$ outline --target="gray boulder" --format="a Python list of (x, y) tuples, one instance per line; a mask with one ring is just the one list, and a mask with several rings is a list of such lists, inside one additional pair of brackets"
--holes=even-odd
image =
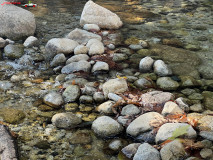
[(133, 116), (131, 115), (136, 115), (140, 113), (140, 109), (136, 106), (132, 104), (128, 104), (130, 105), (126, 105), (126, 106), (122, 108), (121, 115), (125, 116), (126, 115)]
[[(163, 125), (162, 125), (158, 131), (158, 132), (155, 139), (156, 143), (158, 143), (158, 144), (168, 139), (169, 138), (178, 138), (176, 137), (172, 137), (174, 132), (178, 130), (179, 128), (183, 133), (184, 134), (180, 135), (180, 137), (189, 138), (195, 138), (197, 137), (197, 133), (196, 132), (191, 126), (191, 125), (184, 123), (167, 123)], [(185, 131), (187, 132), (184, 132)]]
[(81, 16), (80, 23), (82, 27), (85, 24), (96, 24), (101, 28), (113, 29), (117, 29), (121, 27), (123, 23), (122, 22), (118, 16), (114, 13), (105, 8), (100, 6), (92, 1), (88, 1), (85, 5)]
[(109, 71), (109, 65), (105, 62), (104, 62), (99, 61), (94, 64), (96, 65), (93, 65), (92, 72), (101, 71)]
[(100, 55), (104, 53), (104, 47), (103, 43), (99, 41), (99, 42), (91, 44), (90, 48), (89, 49), (89, 53), (87, 53), (91, 56), (96, 55)]
[(147, 106), (154, 105), (161, 105), (167, 102), (168, 101), (173, 99), (173, 94), (172, 94), (168, 92), (156, 91), (151, 91), (153, 92), (148, 92), (144, 94), (143, 93), (141, 97), (142, 99), (142, 103), (144, 106), (149, 105)]
[[(156, 112), (149, 112), (147, 113), (146, 113), (140, 116), (130, 123), (131, 124), (127, 127), (126, 132), (128, 134), (132, 136), (136, 136), (141, 133), (151, 130), (153, 128), (150, 124), (151, 121), (155, 119), (155, 117), (162, 117), (163, 119), (163, 116)], [(144, 123), (141, 123), (142, 122)]]
[(106, 98), (108, 95), (108, 93), (122, 93), (128, 90), (128, 88), (127, 83), (125, 79), (121, 79), (115, 78), (117, 79), (111, 79), (104, 83), (103, 86), (103, 91)]
[(100, 103), (104, 101), (105, 99), (105, 98), (102, 92), (95, 92), (93, 95), (93, 99), (94, 99), (96, 103)]
[(135, 86), (141, 89), (145, 89), (152, 86), (152, 83), (148, 80), (144, 78), (139, 78), (141, 79), (136, 80), (134, 83)]
[(54, 125), (59, 128), (69, 129), (77, 127), (77, 125), (81, 123), (82, 122), (81, 118), (80, 118), (74, 114), (72, 113), (58, 113), (54, 115), (51, 120), (53, 124)]
[(131, 144), (130, 144), (122, 149), (121, 151), (126, 157), (130, 159), (133, 158), (133, 157), (136, 153), (138, 149), (138, 147), (142, 144), (140, 143), (133, 143)]
[(179, 83), (178, 82), (173, 80), (169, 77), (161, 77), (157, 79), (157, 82), (156, 82), (159, 87), (160, 88), (167, 91), (174, 90), (175, 90), (179, 87)]
[(24, 46), (19, 44), (15, 45), (10, 44), (8, 45), (4, 48), (4, 56), (10, 59), (17, 59), (21, 57), (24, 53)]
[(161, 160), (159, 151), (153, 147), (149, 144), (148, 143), (144, 143), (140, 145), (135, 155), (134, 156), (133, 160)]
[(87, 31), (76, 28), (76, 29), (70, 32), (67, 36), (67, 38), (74, 40), (81, 44), (85, 44), (91, 39), (96, 39), (100, 41), (102, 40), (101, 36), (98, 35)]
[(108, 137), (115, 136), (122, 132), (123, 131), (123, 127), (116, 121), (110, 117), (106, 116), (102, 116), (98, 118), (93, 122), (92, 127), (93, 131), (98, 135), (101, 137)]
[(78, 71), (90, 72), (91, 66), (92, 65), (88, 62), (84, 60), (80, 60), (82, 61), (74, 62), (73, 62), (67, 65), (62, 68), (61, 73), (68, 74)]
[(80, 96), (80, 88), (76, 85), (69, 85), (65, 90), (62, 95), (64, 99), (65, 102), (73, 102), (77, 100)]
[(187, 154), (185, 151), (184, 147), (179, 140), (175, 140), (165, 145), (160, 151), (161, 159), (164, 160), (177, 160), (186, 159), (188, 155)]
[[(18, 39), (22, 39), (32, 35), (34, 35), (36, 27), (35, 19), (33, 14), (30, 12), (26, 10), (16, 6), (15, 5), (0, 5), (0, 37), (6, 37), (14, 40)], [(1, 0), (1, 4), (4, 2), (6, 2), (5, 0)]]
[(161, 114), (165, 116), (169, 114), (184, 114), (184, 111), (175, 103), (171, 101), (167, 102), (166, 102), (164, 106)]
[(45, 54), (46, 59), (50, 59), (54, 57), (56, 54), (61, 53), (65, 54), (66, 55), (71, 53), (74, 52), (75, 47), (79, 46), (78, 45), (78, 43), (76, 41), (65, 38), (54, 38), (50, 40), (49, 40), (46, 45), (45, 47), (46, 55)]
[(75, 55), (70, 58), (66, 61), (66, 65), (67, 65), (73, 62), (77, 62), (82, 60), (86, 61), (89, 60), (89, 56), (85, 54), (77, 54), (79, 55)]

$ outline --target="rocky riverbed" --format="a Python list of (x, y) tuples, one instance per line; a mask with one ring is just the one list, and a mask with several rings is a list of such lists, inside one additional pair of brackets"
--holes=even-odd
[[(0, 75), (1, 79), (0, 84), (0, 117), (1, 123), (9, 127), (12, 134), (16, 139), (18, 147), (19, 159), (41, 160), (96, 159), (124, 160), (129, 159), (139, 160), (144, 159), (162, 160), (173, 159), (177, 160), (184, 159), (190, 160), (199, 159), (213, 159), (213, 103), (212, 45), (212, 2), (194, 0), (189, 2), (179, 1), (167, 1), (163, 2), (153, 1), (153, 5), (146, 1), (138, 2), (110, 2), (97, 1), (98, 5), (90, 0), (84, 5), (81, 17), (71, 17), (66, 12), (39, 17), (33, 8), (32, 12), (38, 17), (33, 18), (33, 14), (20, 8), (8, 5), (2, 6), (6, 13), (9, 9), (14, 9), (22, 16), (29, 13), (27, 19), (32, 23), (25, 23), (26, 32), (21, 31), (13, 34), (13, 29), (9, 32), (7, 26), (0, 31)], [(55, 26), (54, 20), (60, 17), (64, 22)], [(13, 22), (15, 27), (20, 28), (18, 20)], [(38, 24), (34, 36), (35, 22)], [(112, 8), (113, 3), (118, 4)], [(126, 13), (121, 11), (126, 8)], [(26, 22), (22, 19), (20, 23)]]

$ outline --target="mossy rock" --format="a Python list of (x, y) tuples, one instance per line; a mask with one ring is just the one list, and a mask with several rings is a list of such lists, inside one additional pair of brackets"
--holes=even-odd
[(205, 92), (202, 92), (203, 97), (204, 95), (204, 104), (205, 108), (213, 111), (213, 92), (208, 91), (204, 91)]
[(144, 56), (144, 57), (152, 55), (152, 51), (149, 49), (141, 49), (137, 51), (138, 54)]
[(135, 37), (131, 37), (127, 39), (126, 39), (124, 43), (127, 45), (134, 44), (139, 44), (140, 41), (141, 40)]
[(18, 124), (22, 122), (22, 121), (25, 117), (25, 113), (23, 111), (15, 109), (9, 108), (5, 108), (1, 110), (0, 113), (0, 114), (3, 118), (5, 122), (12, 124)]

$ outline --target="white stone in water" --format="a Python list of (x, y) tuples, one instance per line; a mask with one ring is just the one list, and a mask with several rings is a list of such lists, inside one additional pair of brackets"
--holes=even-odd
[(155, 60), (154, 67), (154, 72), (159, 76), (167, 76), (172, 74), (172, 72), (165, 63), (161, 60), (157, 60), (156, 62)]
[(113, 101), (107, 101), (101, 104), (97, 107), (97, 111), (101, 113), (108, 114), (112, 114), (113, 113), (112, 108), (112, 106), (116, 103)]
[(54, 57), (56, 54), (61, 53), (65, 54), (66, 55), (74, 52), (75, 47), (79, 46), (77, 45), (79, 44), (75, 41), (70, 39), (64, 38), (54, 38), (50, 40), (49, 40), (46, 45), (45, 48), (46, 53), (45, 55), (46, 59), (50, 59)]
[(109, 71), (109, 65), (105, 62), (103, 62), (99, 61), (95, 63), (92, 69), (92, 72), (101, 71)]
[(137, 50), (135, 51), (139, 50), (143, 48), (141, 45), (132, 44), (128, 46), (130, 47), (129, 48), (133, 50)]
[(92, 44), (96, 44), (102, 42), (100, 40), (96, 39), (91, 39), (87, 42), (86, 47), (90, 48)]
[(0, 37), (0, 48), (4, 48), (7, 44), (7, 41)]
[(46, 104), (54, 108), (57, 108), (61, 106), (64, 102), (62, 97), (61, 94), (58, 93), (54, 91), (52, 92), (51, 92), (44, 96), (43, 100), (45, 104)]
[(117, 101), (123, 99), (122, 97), (118, 96), (118, 95), (113, 93), (109, 93), (108, 96), (108, 98), (116, 102)]
[(81, 45), (77, 46), (74, 50), (74, 53), (75, 55), (80, 54), (87, 54), (89, 49), (87, 49), (89, 48), (83, 45)]
[(66, 62), (66, 58), (64, 54), (57, 54), (53, 59), (50, 64), (51, 67), (55, 67), (61, 65), (62, 65)]
[(31, 47), (40, 45), (39, 44), (39, 42), (37, 38), (33, 36), (29, 36), (31, 37), (28, 37), (25, 41), (23, 45), (26, 47)]
[(122, 132), (123, 131), (123, 127), (116, 121), (110, 117), (106, 116), (101, 116), (103, 117), (98, 117), (94, 122), (93, 120), (92, 129), (93, 131), (98, 135), (102, 137), (108, 137), (115, 136)]
[(84, 60), (80, 60), (82, 61), (74, 62), (73, 62), (67, 65), (62, 68), (61, 73), (68, 74), (78, 71), (90, 72), (91, 66), (92, 65), (88, 62)]
[(97, 42), (99, 43), (94, 43), (90, 46), (89, 53), (90, 56), (103, 54), (104, 52), (104, 46), (102, 42)]
[(103, 31), (102, 34), (104, 36), (106, 36), (110, 33), (107, 31)]
[(103, 7), (97, 4), (92, 1), (88, 1), (85, 5), (81, 16), (80, 23), (82, 27), (85, 24), (96, 24), (101, 28), (113, 29), (117, 29), (121, 27), (123, 23), (122, 22), (118, 16), (114, 13)]
[(98, 32), (100, 29), (98, 25), (94, 24), (85, 24), (83, 27), (85, 30), (90, 31), (90, 30)]
[(77, 62), (82, 60), (87, 61), (89, 58), (90, 57), (86, 54), (77, 54), (79, 55), (75, 55), (70, 58), (66, 61), (66, 65), (67, 65), (73, 62)]
[(144, 143), (140, 145), (135, 155), (134, 156), (133, 160), (161, 160), (159, 151), (153, 147), (149, 144), (148, 143)]
[(77, 41), (79, 44), (85, 44), (91, 39), (96, 39), (100, 41), (102, 40), (101, 36), (98, 35), (93, 33), (89, 32), (88, 31), (77, 28), (76, 29), (70, 32), (67, 36), (67, 38)]
[(115, 49), (115, 45), (114, 44), (110, 44), (106, 46), (111, 50)]
[[(127, 128), (126, 133), (132, 136), (136, 136), (140, 134), (141, 133), (151, 130), (153, 128), (150, 124), (150, 121), (155, 119), (155, 117), (162, 117), (163, 119), (163, 116), (156, 112), (149, 112), (147, 113), (146, 113), (140, 116), (130, 123), (130, 124)], [(144, 123), (141, 123), (142, 122)]]
[(54, 115), (51, 120), (53, 124), (54, 125), (59, 128), (70, 129), (70, 128), (74, 128), (79, 124), (82, 122), (81, 118), (80, 118), (74, 114), (72, 113), (58, 113)]
[(139, 64), (139, 68), (141, 72), (147, 72), (151, 71), (154, 63), (154, 60), (150, 57), (146, 56), (148, 57), (146, 57), (142, 59), (141, 60)]
[(117, 79), (111, 79), (104, 83), (103, 86), (103, 91), (106, 98), (108, 95), (108, 93), (122, 93), (128, 90), (128, 88), (127, 83), (125, 79), (121, 79), (115, 78)]
[(162, 142), (163, 142), (169, 138), (170, 138), (173, 136), (174, 130), (175, 132), (178, 128), (182, 129), (180, 128), (187, 128), (186, 133), (183, 133), (181, 136), (181, 137), (186, 138), (195, 138), (197, 137), (197, 133), (196, 132), (191, 126), (191, 125), (184, 123), (167, 123), (163, 125), (162, 125), (158, 131), (158, 132), (155, 138), (156, 143), (158, 144)]
[(166, 102), (163, 109), (161, 114), (165, 116), (169, 114), (184, 114), (184, 111), (175, 103), (171, 101), (167, 102)]

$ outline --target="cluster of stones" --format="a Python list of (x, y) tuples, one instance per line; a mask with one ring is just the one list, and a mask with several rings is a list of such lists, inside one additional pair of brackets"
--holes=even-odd
[[(188, 130), (181, 138), (191, 139), (195, 140), (198, 136), (202, 139), (203, 147), (200, 153), (201, 157), (205, 159), (212, 159), (213, 123), (213, 116), (207, 114), (212, 111), (203, 112), (203, 108), (213, 110), (212, 97), (213, 93), (206, 91), (201, 94), (198, 89), (192, 89), (188, 87), (198, 87), (202, 86), (202, 81), (199, 81), (189, 76), (173, 76), (171, 69), (164, 61), (147, 56), (141, 59), (138, 67), (141, 72), (132, 73), (128, 70), (123, 70), (126, 75), (127, 79), (114, 77), (99, 85), (94, 82), (89, 82), (85, 79), (74, 74), (75, 72), (82, 71), (89, 73), (93, 73), (110, 72), (108, 63), (100, 61), (91, 61), (90, 58), (95, 55), (103, 55), (106, 48), (114, 50), (115, 46), (113, 43), (106, 46), (102, 41), (102, 37), (106, 37), (110, 33), (106, 31), (101, 32), (99, 28), (117, 29), (123, 24), (118, 17), (104, 8), (99, 6), (90, 0), (85, 6), (80, 22), (84, 30), (77, 28), (69, 33), (66, 38), (54, 38), (48, 41), (45, 47), (46, 52), (44, 56), (46, 60), (50, 61), (50, 65), (54, 71), (62, 72), (55, 79), (55, 86), (62, 85), (63, 93), (54, 90), (44, 95), (42, 102), (38, 106), (39, 111), (50, 111), (64, 108), (66, 112), (58, 113), (51, 117), (52, 124), (61, 130), (66, 129), (76, 128), (88, 121), (92, 122), (92, 129), (99, 137), (108, 138), (118, 136), (123, 133), (135, 139), (138, 143), (134, 143), (124, 146), (120, 140), (114, 140), (109, 144), (109, 148), (116, 151), (121, 150), (124, 155), (135, 160), (142, 159), (164, 160), (171, 159), (194, 159), (187, 154), (181, 141), (177, 139), (167, 144), (159, 151), (152, 146), (154, 144), (159, 144), (170, 138), (175, 130), (184, 126), (188, 126)], [(181, 95), (175, 95), (168, 92), (158, 91), (155, 90), (141, 95), (141, 106), (146, 106), (163, 105), (161, 113), (154, 112), (142, 113), (140, 107), (130, 104), (123, 106), (119, 117), (115, 121), (112, 107), (117, 101), (123, 99), (119, 95), (128, 90), (128, 86), (127, 82), (131, 83), (136, 87), (143, 90), (157, 86), (164, 91), (173, 91), (177, 89), (181, 89)], [(26, 40), (23, 45), (14, 45), (14, 41), (8, 40), (0, 39), (0, 48), (4, 48), (4, 56), (13, 60), (18, 58), (18, 64), (26, 66), (26, 62), (32, 63), (29, 55), (23, 55), (24, 48), (38, 47), (38, 39), (30, 35)], [(189, 123), (166, 123), (161, 126), (156, 134), (154, 128), (150, 123), (157, 118), (163, 119), (166, 115), (181, 114), (190, 112), (196, 113), (190, 113), (186, 116), (199, 122), (195, 129)], [(129, 48), (123, 48), (113, 54), (113, 62), (121, 62), (128, 59), (131, 54), (130, 50), (137, 51), (149, 47), (148, 43), (142, 40), (136, 43), (127, 44)], [(12, 88), (14, 84), (3, 80), (0, 84), (0, 90), (7, 90)], [(106, 11), (108, 16), (114, 17), (115, 22), (110, 22), (101, 14), (94, 16), (98, 12)], [(15, 75), (11, 77), (11, 82), (18, 82), (23, 78)], [(97, 115), (90, 112), (95, 111), (103, 115), (96, 119)], [(75, 112), (79, 109), (82, 112), (89, 114), (85, 118), (82, 113)], [(48, 135), (53, 128), (47, 128), (45, 131)], [(26, 117), (19, 112), (16, 114), (21, 115), (18, 119), (22, 119)], [(101, 33), (101, 36), (97, 34), (88, 31), (93, 31)], [(6, 121), (9, 121), (6, 114), (4, 117)], [(131, 120), (127, 117), (138, 117)], [(91, 139), (83, 143), (90, 143)], [(174, 99), (175, 96), (180, 97)], [(76, 135), (75, 139), (79, 138)]]

